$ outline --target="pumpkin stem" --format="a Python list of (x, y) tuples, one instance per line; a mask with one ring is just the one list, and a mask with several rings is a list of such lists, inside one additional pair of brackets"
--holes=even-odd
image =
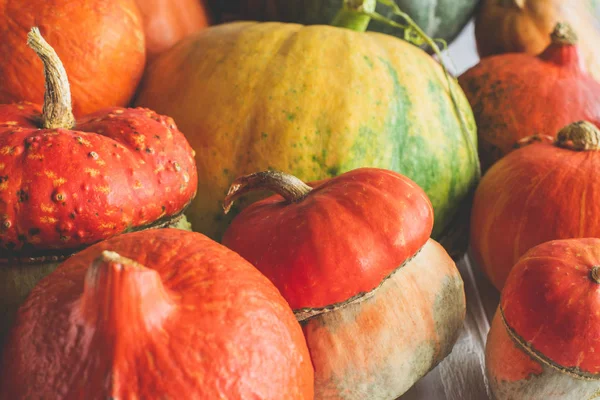
[(591, 270), (590, 275), (591, 278), (595, 283), (600, 284), (600, 266), (593, 266)]
[(374, 12), (377, 4), (377, 0), (344, 0), (342, 7), (335, 16), (331, 22), (330, 25), (349, 29), (360, 32), (365, 32), (372, 18), (364, 13)]
[(85, 314), (103, 330), (110, 334), (126, 335), (138, 333), (140, 327), (139, 322), (143, 323), (147, 330), (160, 325), (173, 309), (175, 305), (164, 287), (157, 271), (148, 268), (130, 259), (121, 256), (117, 253), (109, 251), (103, 251), (99, 257), (94, 261), (88, 270), (85, 279), (82, 306)]
[(570, 124), (563, 128), (558, 132), (555, 144), (560, 147), (576, 151), (591, 150), (600, 150), (600, 130), (593, 124), (587, 121), (580, 121)]
[(292, 175), (277, 171), (265, 171), (243, 176), (238, 178), (232, 183), (224, 200), (223, 207), (225, 214), (229, 212), (235, 200), (241, 196), (249, 192), (261, 190), (265, 190), (272, 191), (280, 195), (287, 201), (292, 203), (301, 201), (306, 195), (312, 191), (312, 188), (299, 179)]
[(576, 45), (578, 41), (577, 35), (570, 25), (567, 23), (560, 22), (556, 24), (556, 25), (551, 34), (551, 43), (559, 45)]
[(42, 118), (42, 127), (48, 129), (55, 129), (59, 128), (70, 129), (75, 125), (75, 120), (72, 112), (72, 108), (70, 88), (66, 72), (62, 63), (55, 51), (45, 40), (42, 36), (38, 28), (34, 26), (28, 34), (28, 39), (27, 43), (30, 48), (34, 50), (44, 65), (45, 83), (45, 91)]

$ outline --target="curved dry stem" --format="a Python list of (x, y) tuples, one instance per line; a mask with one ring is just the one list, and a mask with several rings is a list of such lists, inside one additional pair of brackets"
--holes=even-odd
[(67, 75), (63, 65), (60, 59), (53, 48), (48, 44), (42, 36), (38, 28), (34, 26), (29, 33), (27, 43), (30, 48), (34, 50), (43, 63), (44, 67), (45, 83), (45, 90), (42, 120), (42, 127), (48, 129), (55, 129), (59, 128), (70, 129), (75, 125), (75, 119), (72, 112), (72, 108), (70, 88)]

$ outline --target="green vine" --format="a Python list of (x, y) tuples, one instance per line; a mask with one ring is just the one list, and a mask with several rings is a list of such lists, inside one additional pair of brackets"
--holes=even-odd
[[(374, 11), (366, 11), (361, 7), (356, 6), (363, 2), (359, 0), (344, 0), (344, 7), (352, 9), (357, 13), (370, 17), (372, 19), (403, 30), (404, 34), (404, 40), (419, 47), (426, 46), (430, 47), (439, 58), (439, 62), (445, 74), (451, 99), (462, 127), (463, 134), (471, 150), (471, 155), (474, 159), (477, 170), (477, 181), (481, 176), (480, 165), (477, 156), (477, 147), (468, 133), (468, 127), (463, 115), (460, 110), (457, 98), (455, 92), (455, 85), (459, 84), (456, 79), (450, 73), (443, 60), (442, 52), (448, 49), (447, 43), (442, 39), (433, 39), (426, 34), (414, 21), (410, 16), (401, 10), (394, 0), (377, 0), (377, 2), (391, 8), (394, 15), (398, 16), (404, 20), (405, 24), (400, 23), (390, 19)], [(441, 43), (442, 51), (436, 42)]]

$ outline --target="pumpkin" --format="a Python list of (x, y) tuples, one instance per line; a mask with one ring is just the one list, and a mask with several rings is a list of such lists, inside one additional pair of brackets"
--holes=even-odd
[(224, 204), (226, 210), (243, 194), (258, 190), (270, 190), (278, 194), (247, 207), (235, 218), (223, 237), (223, 243), (253, 264), (276, 285), (301, 321), (315, 370), (315, 399), (394, 399), (405, 392), (449, 353), (457, 339), (465, 314), (465, 298), (462, 280), (452, 260), (441, 246), (429, 238), (433, 222), (432, 207), (424, 191), (409, 179), (391, 171), (363, 167), (330, 179), (307, 185), (295, 177), (279, 172), (269, 171), (242, 177), (233, 183)]
[(159, 54), (172, 46), (184, 37), (201, 29), (206, 27), (209, 23), (208, 13), (201, 0), (137, 0), (143, 19), (146, 42), (147, 54), (149, 59), (153, 59)]
[(600, 13), (595, 0), (482, 0), (481, 6), (476, 14), (475, 25), (475, 34), (478, 52), (481, 57), (512, 52), (523, 52), (533, 55), (541, 53), (551, 42), (549, 35), (557, 23), (564, 22), (571, 24), (580, 38), (579, 44), (582, 54), (582, 58), (590, 74), (600, 80), (600, 59), (597, 53), (596, 44), (600, 39), (600, 33), (597, 27), (597, 19)]
[(145, 109), (109, 108), (75, 120), (71, 112), (69, 85), (65, 71), (56, 54), (36, 28), (29, 33), (29, 44), (44, 62), (47, 88), (43, 107), (27, 102), (0, 106), (0, 340), (7, 328), (17, 307), (39, 279), (55, 268), (58, 262), (84, 247), (122, 232), (162, 226), (189, 226), (182, 213), (195, 194), (197, 187), (197, 174), (192, 150), (182, 133), (178, 131), (172, 119)]
[[(476, 129), (468, 103), (453, 80), (448, 80), (439, 64), (423, 51), (408, 43), (390, 36), (328, 26), (307, 26), (279, 23), (236, 22), (209, 28), (186, 39), (159, 57), (149, 68), (140, 89), (136, 104), (170, 115), (175, 119), (195, 150), (199, 169), (199, 186), (203, 195), (196, 198), (188, 213), (194, 228), (218, 240), (232, 218), (247, 202), (241, 203), (226, 219), (221, 212), (222, 199), (233, 178), (260, 170), (272, 169), (284, 171), (308, 181), (323, 179), (360, 167), (386, 168), (405, 174), (426, 190), (434, 206), (436, 221), (433, 237), (442, 240), (453, 226), (460, 226), (463, 221), (453, 221), (462, 205), (469, 207), (468, 200), (478, 178), (478, 161), (476, 151)], [(369, 19), (345, 9), (339, 24), (359, 29), (367, 26)]]
[(41, 104), (44, 96), (44, 85), (41, 61), (26, 47), (26, 35), (32, 26), (38, 26), (49, 42), (53, 43), (63, 62), (72, 82), (73, 112), (78, 117), (112, 106), (124, 106), (129, 104), (143, 73), (146, 57), (144, 35), (141, 16), (135, 0), (87, 0), (83, 1), (30, 0), (26, 1), (2, 1), (0, 8), (0, 83), (0, 104), (25, 101)]
[(8, 398), (96, 399), (169, 398), (218, 399), (240, 399), (245, 398), (307, 400), (313, 399), (313, 370), (302, 332), (291, 310), (272, 283), (241, 257), (202, 235), (175, 229), (131, 233), (113, 238), (86, 249), (68, 260), (36, 287), (20, 310), (5, 352), (0, 390)]
[(475, 194), (471, 222), (471, 244), (474, 259), (498, 290), (502, 289), (512, 267), (525, 252), (536, 245), (552, 240), (585, 237), (600, 237), (600, 201), (596, 187), (595, 172), (600, 166), (600, 130), (589, 122), (579, 122), (569, 125), (560, 131), (555, 141), (550, 137), (534, 137), (526, 141), (524, 147), (511, 153), (494, 165), (483, 178)]
[[(327, 24), (331, 22), (342, 5), (344, 0), (237, 0), (231, 1), (211, 0), (216, 13), (219, 13), (221, 21), (229, 21), (242, 19), (249, 20), (295, 22), (306, 24)], [(396, 4), (418, 24), (429, 36), (442, 39), (449, 43), (457, 36), (473, 15), (479, 0), (395, 0)], [(403, 38), (404, 30), (398, 30), (383, 22), (373, 21), (369, 26), (369, 30), (381, 32)], [(394, 19), (401, 24), (405, 22), (403, 18), (398, 18), (384, 2), (380, 2), (376, 10), (386, 18)]]
[(600, 123), (600, 84), (582, 70), (575, 34), (568, 25), (558, 24), (552, 34), (552, 42), (546, 50), (536, 57), (521, 53), (508, 54), (490, 57), (482, 60), (478, 65), (467, 71), (458, 79), (473, 109), (478, 128), (479, 154), (483, 171), (487, 170), (492, 164), (512, 150), (519, 139), (535, 134), (552, 135), (566, 125), (579, 120), (589, 120), (595, 123)]
[(493, 321), (486, 345), (486, 372), (495, 400), (527, 399), (532, 400), (571, 400), (596, 399), (600, 390), (600, 356), (596, 350), (600, 339), (600, 318), (598, 313), (600, 286), (600, 238), (586, 238), (550, 241), (534, 247), (523, 256), (514, 267), (503, 290), (500, 304)]

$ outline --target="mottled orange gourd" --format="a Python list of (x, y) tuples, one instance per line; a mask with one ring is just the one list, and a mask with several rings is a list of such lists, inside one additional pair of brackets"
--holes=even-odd
[(472, 106), (478, 129), (478, 144), (482, 170), (486, 170), (496, 161), (514, 149), (515, 142), (523, 138), (534, 134), (553, 135), (567, 124), (583, 119), (600, 124), (600, 84), (582, 68), (582, 62), (577, 44), (577, 37), (569, 25), (558, 24), (552, 34), (552, 42), (540, 55), (534, 56), (522, 53), (503, 54), (482, 59), (479, 64), (469, 70), (459, 77), (459, 82)]
[(597, 346), (600, 341), (600, 280), (600, 238), (586, 238), (550, 241), (532, 248), (516, 264), (510, 274), (503, 291), (501, 301), (490, 331), (486, 347), (486, 369), (492, 392), (497, 400), (527, 399), (532, 400), (576, 400), (597, 398), (600, 388), (600, 353)]
[(237, 197), (252, 191), (268, 189), (279, 194), (247, 206), (233, 221), (223, 238), (223, 243), (251, 262), (275, 284), (294, 310), (303, 327), (315, 370), (315, 395), (317, 399), (385, 399), (399, 397), (448, 354), (456, 340), (465, 314), (465, 301), (462, 281), (454, 263), (444, 249), (429, 237), (433, 223), (433, 209), (424, 191), (408, 178), (391, 171), (372, 168), (363, 168), (350, 171), (333, 178), (307, 185), (291, 175), (270, 171), (241, 177), (233, 183), (224, 204), (227, 211)]
[(473, 257), (497, 289), (501, 290), (513, 266), (522, 255), (534, 246), (551, 240), (587, 237), (600, 237), (600, 190), (597, 179), (597, 172), (600, 168), (600, 132), (596, 126), (588, 122), (579, 122), (567, 126), (558, 133), (556, 141), (551, 137), (534, 137), (523, 142), (524, 147), (514, 151), (496, 163), (484, 176), (475, 194), (471, 218), (471, 244)]
[(146, 41), (147, 55), (150, 60), (171, 47), (181, 39), (188, 35), (197, 31), (209, 25), (209, 17), (208, 12), (202, 0), (137, 0), (143, 19)]
[(4, 355), (0, 391), (2, 399), (46, 398), (58, 399), (140, 399), (163, 398), (220, 399), (309, 400), (313, 399), (313, 369), (302, 331), (291, 310), (272, 283), (240, 256), (200, 234), (176, 229), (165, 229), (125, 234), (97, 244), (70, 258), (36, 287), (20, 310)]
[(34, 26), (38, 26), (45, 37), (59, 53), (72, 82), (74, 116), (81, 116), (107, 107), (128, 105), (142, 76), (146, 59), (145, 41), (141, 15), (135, 0), (87, 0), (75, 1), (53, 0), (32, 0), (22, 1), (0, 0), (0, 80), (0, 103), (27, 101), (41, 104), (44, 96), (44, 79), (42, 63), (26, 45), (27, 32)]

